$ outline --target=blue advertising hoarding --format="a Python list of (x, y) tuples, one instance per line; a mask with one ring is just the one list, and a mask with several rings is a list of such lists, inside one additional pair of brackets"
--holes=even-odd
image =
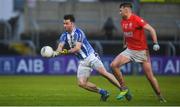
[[(16, 74), (14, 75), (25, 74), (39, 74), (58, 75), (72, 75), (76, 74), (78, 66), (78, 59), (73, 56), (61, 56), (53, 58), (44, 58), (39, 56), (35, 57), (12, 56), (7, 57), (0, 56), (0, 74), (3, 75), (9, 75)], [(151, 57), (153, 72), (158, 75), (180, 75), (180, 57)], [(141, 75), (143, 74), (143, 70), (140, 64), (133, 63), (129, 63), (121, 67), (121, 71), (125, 74), (136, 74)], [(110, 56), (108, 57), (103, 57), (101, 58), (104, 64), (105, 68), (109, 71), (111, 71), (110, 66), (109, 66), (114, 57)], [(92, 74), (94, 75), (99, 74), (95, 71), (93, 71)]]

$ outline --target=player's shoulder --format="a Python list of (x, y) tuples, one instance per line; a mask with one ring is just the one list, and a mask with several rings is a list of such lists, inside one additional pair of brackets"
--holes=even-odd
[(61, 35), (62, 36), (66, 36), (68, 34), (65, 30)]
[(84, 31), (80, 28), (76, 28), (75, 32), (78, 33), (82, 33)]
[(79, 34), (80, 35), (85, 35), (82, 29), (80, 28), (76, 28), (75, 33)]
[(132, 19), (138, 21), (142, 20), (144, 19), (139, 16), (135, 14), (132, 14)]
[(136, 19), (141, 18), (141, 17), (133, 13), (132, 16), (131, 14), (132, 19)]
[(64, 38), (65, 39), (66, 38), (68, 33), (64, 31), (64, 32), (59, 35), (61, 37), (59, 38)]

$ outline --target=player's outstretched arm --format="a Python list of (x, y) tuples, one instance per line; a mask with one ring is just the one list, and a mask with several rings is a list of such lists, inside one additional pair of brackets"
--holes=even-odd
[(53, 57), (55, 57), (59, 55), (64, 55), (72, 53), (74, 53), (78, 52), (81, 48), (81, 42), (77, 42), (74, 48), (69, 49), (71, 50), (63, 49), (63, 46), (64, 48), (63, 44), (59, 44), (57, 49), (55, 52), (54, 50)]
[(55, 56), (61, 55), (62, 50), (64, 46), (64, 44), (60, 43), (59, 43), (57, 48), (55, 52), (54, 50), (52, 57), (57, 57)]
[(157, 35), (155, 30), (151, 25), (147, 24), (143, 27), (149, 31), (153, 40), (153, 50), (158, 51), (160, 48), (159, 43), (158, 45)]
[(59, 55), (64, 55), (69, 54), (67, 49), (63, 49), (62, 51), (54, 51), (52, 57), (55, 57)]
[(81, 44), (81, 42), (77, 42), (75, 46), (69, 50), (68, 49), (68, 53), (76, 53), (76, 52), (80, 51), (81, 47), (82, 42)]

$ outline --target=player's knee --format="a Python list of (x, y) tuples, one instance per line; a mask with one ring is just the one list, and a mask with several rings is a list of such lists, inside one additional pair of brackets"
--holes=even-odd
[(112, 69), (117, 67), (117, 64), (114, 62), (113, 61), (110, 65), (110, 66)]
[(79, 80), (78, 85), (78, 86), (83, 88), (86, 87), (86, 82), (80, 82)]

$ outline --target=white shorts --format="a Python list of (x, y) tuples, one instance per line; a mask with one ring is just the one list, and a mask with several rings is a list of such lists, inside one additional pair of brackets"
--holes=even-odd
[(78, 68), (77, 73), (77, 78), (84, 77), (88, 78), (90, 75), (93, 69), (97, 70), (99, 67), (104, 67), (103, 63), (102, 62), (99, 58), (99, 56), (95, 56), (94, 52), (93, 54), (90, 55), (86, 58), (83, 60), (81, 60), (80, 59)]
[(127, 48), (127, 49), (120, 53), (120, 55), (126, 56), (127, 57), (132, 61), (139, 62), (143, 62), (148, 60), (149, 53), (148, 55), (147, 50), (139, 50), (141, 51), (137, 50), (132, 50)]

